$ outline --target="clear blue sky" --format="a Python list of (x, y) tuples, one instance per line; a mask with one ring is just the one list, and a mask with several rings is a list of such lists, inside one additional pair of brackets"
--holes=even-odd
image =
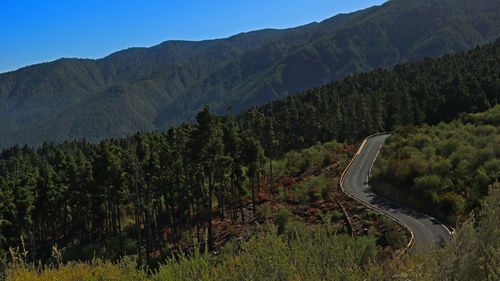
[(149, 0), (59, 0), (0, 0), (0, 73), (16, 69), (27, 65), (54, 60), (63, 57), (98, 58), (128, 47), (141, 46), (147, 47), (172, 39), (198, 40), (227, 37), (242, 32), (265, 28), (287, 28), (325, 19), (340, 13), (345, 13), (384, 3), (385, 0), (210, 0), (167, 0), (163, 1)]

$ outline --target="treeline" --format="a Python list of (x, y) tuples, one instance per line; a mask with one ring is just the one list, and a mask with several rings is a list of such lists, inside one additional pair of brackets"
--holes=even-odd
[(420, 61), (395, 66), (393, 70), (378, 69), (370, 72), (353, 75), (341, 81), (337, 81), (321, 87), (311, 89), (305, 92), (272, 102), (261, 107), (259, 111), (273, 119), (275, 132), (280, 145), (281, 153), (298, 147), (307, 147), (319, 141), (323, 142), (333, 139), (340, 140), (358, 140), (372, 133), (389, 130), (397, 125), (418, 125), (424, 123), (435, 124), (441, 121), (451, 121), (462, 112), (477, 112), (484, 111), (500, 102), (500, 39), (494, 43), (481, 46), (473, 50), (453, 55), (448, 55), (435, 59), (424, 59)]
[[(388, 138), (374, 169), (375, 187), (389, 196), (399, 195), (395, 200), (405, 200), (406, 205), (413, 205), (417, 208), (423, 209), (445, 219), (451, 224), (455, 224), (457, 216), (464, 216), (479, 205), (482, 198), (487, 195), (489, 186), (500, 183), (500, 104), (487, 112), (462, 116), (462, 120), (457, 120), (450, 123), (440, 123), (436, 126), (424, 126), (420, 128), (399, 128)], [(382, 189), (384, 183), (391, 183), (391, 188)]]
[[(212, 249), (212, 219), (216, 214), (223, 220), (245, 220), (242, 184), (246, 179), (253, 199), (256, 189), (260, 188), (265, 174), (264, 167), (266, 160), (259, 138), (264, 140), (272, 135), (269, 119), (260, 114), (249, 115), (247, 122), (257, 127), (240, 128), (230, 113), (225, 116), (216, 116), (206, 107), (196, 115), (197, 123), (172, 128), (166, 133), (142, 133), (120, 140), (106, 140), (97, 145), (82, 141), (66, 142), (62, 144), (45, 143), (37, 149), (19, 145), (3, 150), (0, 156), (0, 250), (5, 251), (10, 247), (23, 245), (30, 253), (28, 258), (36, 260), (50, 254), (52, 245), (66, 246), (103, 240), (112, 237), (118, 238), (119, 248), (123, 250), (124, 229), (125, 221), (132, 217), (135, 223), (127, 223), (129, 236), (134, 234), (140, 263), (143, 258), (147, 261), (153, 251), (165, 249), (165, 227), (174, 228), (189, 225), (195, 228), (200, 242), (200, 232), (208, 231), (208, 247)], [(273, 151), (273, 138), (263, 143), (268, 151)]]

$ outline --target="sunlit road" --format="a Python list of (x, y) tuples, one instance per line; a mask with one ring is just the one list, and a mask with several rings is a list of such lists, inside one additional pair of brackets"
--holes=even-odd
[(380, 135), (369, 138), (349, 169), (345, 174), (342, 182), (344, 191), (351, 196), (378, 210), (397, 218), (402, 221), (413, 231), (416, 245), (418, 249), (423, 249), (429, 246), (433, 246), (437, 243), (444, 239), (449, 239), (451, 236), (447, 228), (439, 222), (426, 214), (412, 210), (390, 201), (376, 194), (369, 188), (367, 180), (372, 164), (376, 158), (379, 150), (384, 141), (389, 135)]

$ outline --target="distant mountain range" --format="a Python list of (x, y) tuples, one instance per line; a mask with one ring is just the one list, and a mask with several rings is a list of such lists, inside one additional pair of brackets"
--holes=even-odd
[(391, 0), (382, 5), (348, 14), (341, 14), (321, 22), (283, 30), (268, 29), (235, 35), (230, 38), (195, 42), (187, 41), (168, 41), (150, 48), (133, 48), (117, 52), (99, 60), (77, 59), (64, 59), (23, 68), (16, 71), (0, 74), (0, 147), (16, 143), (36, 145), (44, 141), (62, 141), (69, 139), (86, 137), (89, 141), (97, 141), (104, 138), (119, 137), (139, 131), (163, 130), (176, 123), (192, 120), (195, 112), (207, 103), (215, 112), (222, 112), (231, 104), (234, 113), (253, 105), (258, 105), (356, 73), (381, 67), (386, 68), (399, 63), (461, 51), (500, 37), (500, 3), (496, 0)]

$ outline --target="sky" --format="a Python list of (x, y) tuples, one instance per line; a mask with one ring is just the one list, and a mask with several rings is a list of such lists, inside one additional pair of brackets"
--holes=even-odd
[(288, 28), (326, 19), (340, 13), (352, 12), (375, 5), (381, 5), (386, 0), (201, 0), (129, 0), (0, 0), (0, 73), (14, 70), (32, 64), (50, 61), (63, 57), (100, 58), (119, 50), (131, 47), (149, 47), (167, 40), (198, 40), (223, 38), (243, 32), (266, 28)]

